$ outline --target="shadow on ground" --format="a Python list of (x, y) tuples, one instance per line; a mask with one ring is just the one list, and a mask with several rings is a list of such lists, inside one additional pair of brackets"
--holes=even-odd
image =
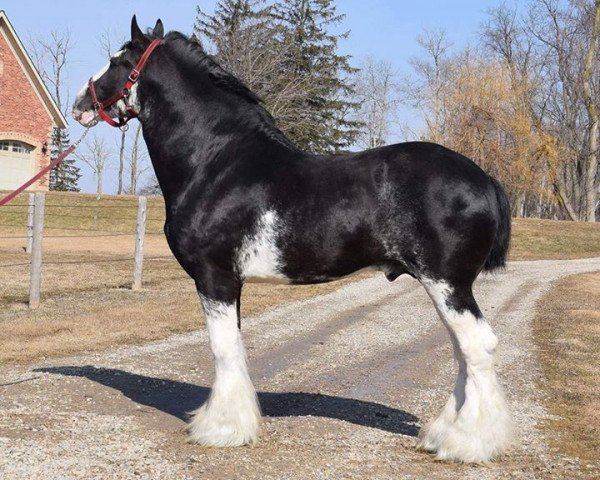
[[(284, 417), (309, 416), (327, 417), (346, 421), (359, 425), (410, 436), (417, 436), (419, 418), (409, 413), (372, 402), (312, 393), (291, 392), (287, 393), (259, 392), (258, 395), (263, 415), (273, 417)], [(182, 382), (139, 375), (117, 369), (99, 368), (91, 366), (67, 366), (61, 367), (38, 368), (34, 371), (87, 378), (98, 383), (120, 391), (134, 402), (154, 408), (183, 420), (189, 419), (188, 412), (192, 411), (207, 399), (210, 389)]]

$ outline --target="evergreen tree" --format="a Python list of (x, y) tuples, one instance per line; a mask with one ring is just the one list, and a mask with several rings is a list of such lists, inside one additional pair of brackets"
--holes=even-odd
[(261, 98), (283, 132), (301, 148), (317, 153), (337, 152), (353, 143), (359, 122), (348, 120), (347, 116), (359, 105), (346, 99), (352, 98), (353, 90), (347, 78), (356, 71), (349, 65), (349, 57), (336, 54), (339, 38), (345, 38), (348, 34), (336, 35), (328, 32), (328, 28), (342, 21), (345, 16), (337, 15), (332, 0), (294, 0), (280, 1), (268, 6), (264, 0), (220, 0), (211, 16), (199, 8), (194, 33), (211, 44), (215, 56), (221, 65), (243, 81), (255, 93)]
[(270, 7), (265, 7), (265, 0), (222, 0), (216, 5), (214, 14), (210, 15), (197, 8), (197, 16), (192, 39), (200, 43), (196, 35), (207, 41), (214, 50), (214, 55), (221, 66), (241, 80), (256, 94), (268, 103), (268, 99), (273, 93), (271, 88), (273, 76), (279, 73), (280, 69), (274, 57), (279, 47), (277, 43), (276, 34), (277, 27), (274, 23), (270, 11)]
[[(79, 191), (78, 182), (81, 176), (80, 169), (75, 165), (76, 159), (68, 157), (52, 169), (49, 175), (49, 189), (53, 191)], [(70, 144), (69, 134), (66, 129), (54, 128), (52, 136), (51, 156), (51, 160), (56, 159)]]
[(218, 49), (221, 43), (230, 43), (243, 29), (247, 28), (248, 19), (258, 19), (267, 11), (261, 8), (265, 0), (222, 0), (216, 5), (214, 15), (205, 14), (199, 6), (197, 8), (197, 19), (194, 29), (212, 42)]
[(347, 37), (349, 33), (336, 34), (329, 31), (330, 27), (337, 25), (342, 22), (345, 16), (337, 13), (334, 0), (278, 0), (274, 6), (274, 16), (285, 29), (285, 38), (291, 46), (286, 71), (294, 75), (309, 79), (313, 86), (311, 95), (302, 102), (298, 109), (302, 118), (286, 132), (302, 148), (318, 153), (326, 153), (337, 152), (350, 146), (354, 141), (358, 133), (359, 122), (348, 118), (349, 114), (358, 108), (359, 104), (350, 100), (354, 93), (349, 77), (358, 70), (350, 66), (349, 57), (337, 53), (338, 41)]

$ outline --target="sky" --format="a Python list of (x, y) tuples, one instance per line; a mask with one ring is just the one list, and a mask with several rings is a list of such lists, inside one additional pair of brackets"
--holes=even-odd
[[(129, 36), (131, 16), (136, 13), (141, 29), (154, 26), (157, 18), (161, 18), (167, 31), (176, 30), (189, 34), (193, 29), (197, 4), (206, 12), (213, 12), (216, 0), (173, 0), (169, 1), (149, 0), (105, 0), (98, 2), (63, 0), (0, 0), (0, 9), (4, 10), (27, 49), (29, 38), (48, 37), (53, 30), (69, 30), (74, 44), (67, 83), (71, 101), (87, 79), (107, 62), (100, 46), (99, 36), (107, 30), (117, 39)], [(350, 31), (349, 38), (340, 42), (340, 53), (352, 56), (352, 64), (356, 65), (367, 56), (390, 62), (395, 72), (401, 76), (410, 72), (409, 59), (420, 52), (415, 38), (426, 29), (444, 29), (456, 47), (475, 42), (487, 9), (498, 4), (499, 0), (337, 0), (338, 12), (347, 15), (341, 29)], [(114, 160), (104, 176), (104, 193), (115, 193), (117, 184), (117, 137), (121, 133), (103, 122), (93, 130), (106, 138), (114, 153)], [(83, 175), (79, 183), (83, 192), (94, 192), (96, 183), (92, 171), (87, 165), (79, 163)], [(72, 141), (79, 137), (83, 129), (72, 118), (68, 118)], [(404, 112), (404, 117), (410, 122), (410, 112)], [(392, 138), (394, 142), (403, 138)]]

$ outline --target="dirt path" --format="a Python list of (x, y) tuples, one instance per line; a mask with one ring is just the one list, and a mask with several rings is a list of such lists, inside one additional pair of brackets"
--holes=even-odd
[(118, 478), (273, 479), (361, 478), (365, 479), (512, 478), (523, 479), (580, 478), (578, 461), (551, 452), (536, 425), (548, 416), (533, 385), (539, 375), (530, 329), (536, 299), (561, 275), (600, 269), (600, 259), (526, 262), (512, 263), (505, 273), (483, 277), (477, 284), (476, 297), (500, 339), (498, 363), (500, 378), (507, 391), (519, 432), (519, 443), (510, 454), (490, 466), (464, 466), (433, 461), (429, 455), (415, 451), (415, 436), (421, 423), (436, 415), (450, 393), (455, 373), (448, 339), (424, 290), (411, 278), (389, 283), (382, 276), (353, 283), (333, 293), (283, 307), (257, 318), (243, 321), (243, 330), (250, 359), (250, 367), (265, 416), (260, 442), (254, 448), (208, 449), (185, 443), (183, 430), (186, 414), (205, 400), (212, 376), (212, 364), (205, 332), (183, 335), (147, 345), (20, 366), (0, 367), (0, 479)]

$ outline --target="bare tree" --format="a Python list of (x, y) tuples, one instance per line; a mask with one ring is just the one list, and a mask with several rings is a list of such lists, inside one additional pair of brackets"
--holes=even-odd
[(427, 30), (416, 39), (424, 52), (423, 56), (410, 58), (410, 62), (417, 76), (404, 79), (401, 91), (404, 102), (421, 111), (427, 124), (428, 137), (435, 142), (443, 143), (444, 131), (444, 126), (442, 121), (445, 117), (445, 99), (443, 92), (451, 78), (450, 65), (447, 61), (452, 44), (444, 30)]
[(585, 0), (572, 0), (567, 3), (556, 0), (533, 0), (528, 12), (527, 26), (539, 52), (547, 59), (540, 84), (545, 93), (547, 101), (542, 121), (545, 129), (553, 136), (555, 147), (552, 153), (557, 157), (556, 166), (552, 172), (552, 179), (558, 200), (564, 209), (573, 220), (595, 221), (595, 213), (598, 194), (598, 116), (597, 111), (600, 98), (597, 86), (600, 81), (600, 73), (598, 67), (598, 18), (600, 6), (597, 1)]
[[(120, 132), (120, 137), (118, 145), (119, 153), (119, 162), (117, 180), (118, 178), (117, 190), (117, 194), (120, 195), (124, 193), (124, 187), (123, 182), (125, 159), (126, 133), (126, 129), (122, 128)], [(107, 28), (98, 38), (101, 50), (107, 59), (110, 59), (114, 53), (114, 41), (115, 35)], [(125, 43), (125, 39), (123, 37), (119, 43), (121, 44)]]
[(535, 53), (533, 41), (526, 28), (518, 18), (516, 8), (502, 4), (488, 10), (488, 20), (483, 24), (481, 34), (483, 46), (495, 54), (508, 68), (511, 75), (511, 81), (518, 82), (532, 75), (532, 63)]
[(443, 32), (429, 32), (417, 39), (425, 53), (411, 61), (415, 74), (402, 90), (404, 100), (422, 113), (426, 126), (423, 137), (449, 146), (473, 158), (484, 168), (500, 178), (509, 189), (514, 214), (525, 216), (532, 214), (569, 217), (574, 220), (595, 221), (598, 210), (600, 110), (600, 50), (598, 39), (600, 32), (600, 0), (531, 0), (520, 17), (514, 8), (503, 5), (489, 10), (488, 19), (482, 26), (480, 44), (453, 52)]
[(125, 158), (126, 134), (125, 128), (121, 128), (121, 131), (119, 145), (119, 155), (118, 178), (117, 195), (120, 195), (124, 193), (123, 183), (123, 179)]
[[(540, 139), (544, 137), (544, 129), (542, 122), (544, 112), (543, 101), (539, 103), (539, 85), (542, 80), (541, 71), (545, 67), (544, 58), (537, 54), (532, 37), (518, 17), (516, 7), (510, 7), (505, 4), (488, 9), (488, 19), (483, 25), (481, 31), (484, 53), (491, 53), (492, 57), (498, 60), (509, 75), (513, 97), (514, 113), (515, 117), (524, 120), (531, 128), (536, 130)], [(540, 190), (534, 191), (528, 188), (519, 188), (512, 202), (514, 213), (525, 217), (528, 196), (535, 195), (538, 199), (538, 212), (541, 216), (543, 192), (547, 192), (549, 187), (548, 176), (548, 166), (546, 165)], [(520, 137), (516, 144), (517, 162), (527, 162), (528, 158), (523, 158), (531, 155), (531, 138), (522, 131)]]
[(143, 187), (140, 188), (140, 195), (162, 195), (161, 189), (157, 179), (153, 171), (150, 177), (146, 181)]
[(137, 193), (139, 180), (144, 173), (150, 168), (145, 162), (148, 158), (148, 154), (142, 142), (142, 127), (141, 123), (138, 123), (133, 137), (132, 146), (129, 153), (129, 162), (130, 184), (128, 189), (128, 193), (133, 195)]
[(407, 88), (403, 90), (408, 102), (420, 110), (423, 115), (426, 127), (421, 138), (441, 143), (475, 160), (480, 166), (503, 182), (509, 191), (516, 216), (526, 216), (528, 212), (526, 199), (531, 198), (548, 198), (542, 189), (545, 163), (540, 152), (544, 151), (544, 136), (535, 127), (524, 99), (528, 98), (529, 84), (526, 77), (512, 71), (506, 62), (498, 62), (485, 51), (472, 47), (463, 48), (457, 52), (451, 51), (443, 33), (438, 32), (420, 37), (423, 55), (412, 62), (416, 74)]
[(107, 28), (97, 37), (98, 43), (103, 54), (108, 60), (116, 53), (117, 45), (122, 45), (126, 42), (126, 38), (119, 33), (115, 33), (109, 28)]
[(597, 182), (599, 154), (598, 147), (599, 118), (598, 111), (592, 85), (592, 79), (595, 66), (597, 71), (597, 46), (600, 27), (600, 0), (595, 0), (593, 12), (590, 16), (593, 20), (587, 49), (585, 59), (582, 83), (583, 83), (582, 94), (588, 118), (588, 149), (584, 175), (585, 185), (585, 216), (587, 221), (592, 222), (596, 222), (596, 204), (598, 196), (598, 180)]
[[(70, 64), (70, 56), (73, 47), (70, 32), (67, 30), (62, 32), (52, 31), (49, 37), (33, 37), (28, 39), (31, 56), (44, 82), (51, 92), (60, 111), (66, 116), (70, 106), (69, 97), (69, 91), (66, 86), (67, 75)], [(49, 175), (49, 186), (51, 190), (70, 191), (79, 191), (78, 181), (81, 176), (80, 171), (73, 159), (66, 159), (52, 170)], [(56, 158), (70, 143), (68, 129), (53, 128), (51, 157)]]
[(400, 103), (397, 93), (397, 79), (389, 62), (375, 60), (373, 57), (367, 57), (363, 62), (355, 78), (355, 89), (357, 100), (361, 106), (356, 115), (362, 124), (358, 136), (357, 143), (365, 148), (372, 148), (382, 146), (388, 143), (390, 130), (390, 126), (395, 122), (398, 107)]
[(106, 140), (99, 136), (94, 132), (91, 137), (88, 137), (83, 143), (84, 149), (80, 148), (75, 155), (76, 157), (90, 167), (96, 179), (97, 185), (96, 193), (101, 194), (103, 193), (103, 177), (105, 172), (109, 165), (112, 156), (112, 152), (108, 146)]
[(71, 34), (69, 30), (61, 31), (56, 30), (52, 31), (49, 38), (36, 37), (28, 40), (32, 57), (36, 66), (46, 85), (50, 87), (55, 100), (61, 111), (65, 117), (70, 104), (68, 90), (64, 91), (65, 79), (66, 74), (70, 60), (70, 53), (73, 47), (71, 38)]

